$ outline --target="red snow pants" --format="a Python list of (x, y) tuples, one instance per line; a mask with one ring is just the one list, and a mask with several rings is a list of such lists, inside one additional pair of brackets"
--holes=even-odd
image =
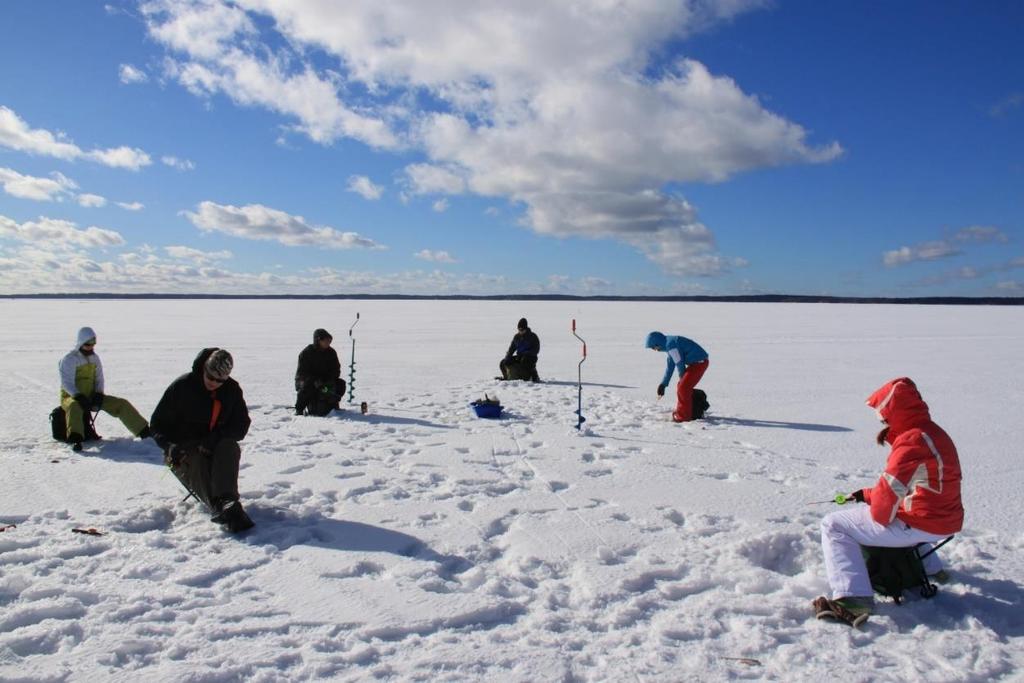
[(687, 366), (677, 384), (677, 405), (672, 417), (674, 422), (683, 422), (692, 420), (692, 392), (706, 371), (709, 365), (709, 359)]

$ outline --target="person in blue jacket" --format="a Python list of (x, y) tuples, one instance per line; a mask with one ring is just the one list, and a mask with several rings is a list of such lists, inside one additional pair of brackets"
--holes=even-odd
[(709, 367), (709, 356), (707, 351), (694, 341), (683, 336), (667, 335), (657, 331), (652, 331), (647, 336), (644, 347), (657, 351), (664, 351), (667, 355), (667, 365), (665, 373), (657, 389), (658, 397), (663, 396), (675, 370), (678, 366), (679, 378), (677, 386), (677, 404), (672, 416), (674, 422), (683, 422), (692, 420), (692, 396), (693, 390)]

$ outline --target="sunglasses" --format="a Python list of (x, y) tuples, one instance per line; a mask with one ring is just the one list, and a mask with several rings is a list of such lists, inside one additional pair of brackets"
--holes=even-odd
[(211, 376), (208, 372), (204, 371), (204, 376), (207, 381), (214, 384), (221, 385), (227, 380), (225, 379), (219, 379)]

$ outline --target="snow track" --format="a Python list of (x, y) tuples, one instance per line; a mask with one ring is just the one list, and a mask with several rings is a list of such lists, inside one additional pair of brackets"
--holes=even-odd
[[(774, 307), (790, 325), (795, 310), (818, 322), (826, 314), (828, 345), (814, 346), (815, 332), (777, 346), (799, 356), (807, 375), (761, 373), (776, 402), (746, 393), (749, 366), (735, 340), (748, 320), (727, 305), (686, 307), (651, 304), (530, 304), (530, 318), (544, 341), (540, 385), (471, 380), (488, 376), (509, 335), (486, 334), (525, 308), (512, 304), (398, 303), (364, 305), (359, 387), (372, 409), (366, 416), (350, 410), (321, 419), (295, 417), (288, 406), (292, 358), (326, 306), (350, 311), (346, 303), (238, 302), (240, 327), (264, 326), (258, 349), (243, 333), (227, 340), (252, 412), (253, 428), (243, 444), (242, 497), (257, 527), (240, 537), (227, 536), (180, 489), (152, 443), (133, 440), (107, 415), (97, 425), (107, 438), (78, 455), (47, 439), (46, 414), (55, 402), (55, 365), (64, 344), (11, 359), (0, 388), (25, 397), (2, 418), (0, 525), (17, 524), (0, 535), (0, 680), (26, 680), (498, 680), (1012, 680), (1024, 671), (1024, 630), (1020, 616), (1023, 535), (986, 505), (988, 498), (1022, 485), (1001, 432), (958, 419), (945, 396), (963, 378), (943, 376), (945, 362), (902, 359), (962, 451), (969, 527), (942, 552), (954, 578), (934, 600), (882, 605), (860, 632), (813, 620), (809, 602), (825, 590), (817, 524), (828, 507), (805, 504), (872, 482), (885, 456), (871, 444), (875, 423), (862, 398), (896, 369), (874, 370), (855, 387), (820, 387), (839, 346), (852, 357), (863, 352), (857, 334), (871, 335), (886, 307)], [(155, 340), (133, 338), (119, 321), (156, 310), (213, 304), (198, 302), (105, 302), (90, 304), (113, 394), (126, 396), (148, 415), (166, 383), (191, 363), (188, 354), (142, 359)], [(663, 418), (672, 406), (652, 400), (662, 358), (640, 348), (641, 332), (656, 325), (706, 341), (714, 362), (705, 379), (713, 410), (707, 422), (676, 425)], [(424, 342), (452, 361), (436, 375), (404, 375), (389, 333), (373, 327), (400, 316), (407, 320), (452, 318), (454, 327)], [(556, 336), (572, 316), (584, 325), (588, 314), (614, 317), (634, 332), (624, 347), (620, 331), (602, 327), (587, 336), (592, 358), (584, 374), (584, 431), (575, 431), (576, 385), (568, 380), (577, 348)], [(67, 320), (73, 302), (7, 302), (8, 312)], [(499, 395), (509, 412), (503, 420), (477, 420), (467, 404), (486, 392)], [(987, 328), (1020, 341), (1022, 327), (1012, 311), (991, 310)], [(220, 329), (214, 315), (187, 333), (197, 350)], [(998, 371), (979, 375), (994, 395), (1014, 398)], [(1001, 340), (985, 350), (994, 363), (1015, 353)], [(283, 318), (304, 334), (287, 335), (270, 324)], [(783, 329), (765, 324), (759, 336), (780, 339)], [(153, 338), (170, 333), (152, 312)], [(104, 536), (73, 534), (71, 527), (96, 527)], [(26, 345), (13, 326), (2, 340)], [(906, 308), (901, 315), (931, 314), (938, 309)], [(984, 410), (1008, 410), (999, 399)]]

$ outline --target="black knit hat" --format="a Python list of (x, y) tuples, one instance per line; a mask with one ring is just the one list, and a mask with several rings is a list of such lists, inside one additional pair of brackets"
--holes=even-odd
[(526, 318), (522, 318), (518, 321), (517, 325), (517, 329), (522, 330), (528, 329), (528, 323)]
[(314, 343), (318, 343), (320, 340), (324, 339), (333, 340), (333, 336), (329, 332), (322, 328), (319, 328), (315, 330), (313, 335)]

